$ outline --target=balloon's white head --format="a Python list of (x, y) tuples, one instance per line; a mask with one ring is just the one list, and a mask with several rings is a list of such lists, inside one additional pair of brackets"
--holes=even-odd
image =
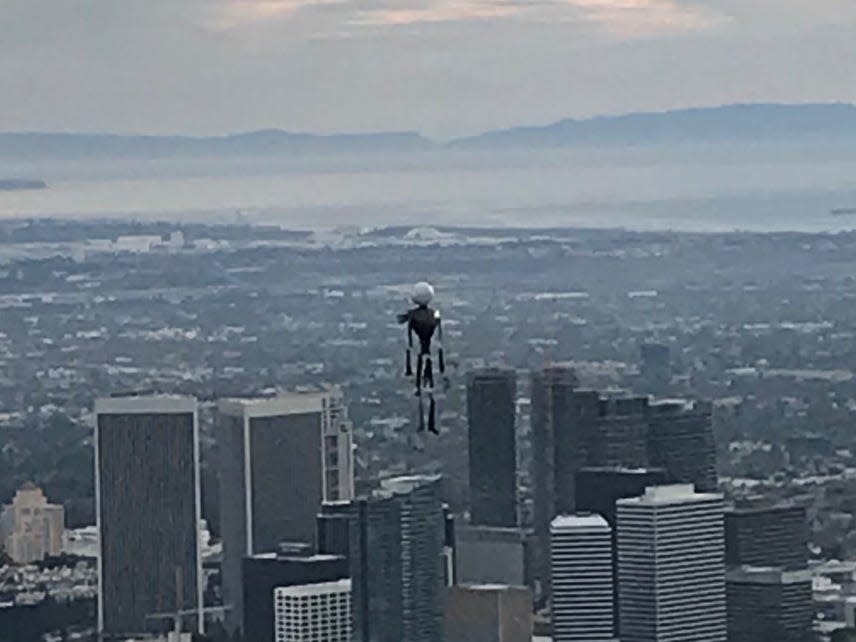
[(432, 300), (434, 296), (434, 289), (428, 282), (419, 282), (414, 288), (411, 298), (414, 303), (420, 306), (427, 306)]

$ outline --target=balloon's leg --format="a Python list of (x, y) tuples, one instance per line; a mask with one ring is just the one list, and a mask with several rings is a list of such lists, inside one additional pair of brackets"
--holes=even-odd
[(433, 394), (430, 396), (429, 409), (428, 430), (434, 434), (440, 434), (436, 426), (436, 405), (435, 400)]
[(425, 424), (424, 411), (422, 398), (420, 395), (418, 402), (418, 432), (425, 432)]
[(426, 387), (433, 389), (434, 385), (433, 366), (431, 357), (427, 356), (425, 360), (425, 364), (424, 379)]

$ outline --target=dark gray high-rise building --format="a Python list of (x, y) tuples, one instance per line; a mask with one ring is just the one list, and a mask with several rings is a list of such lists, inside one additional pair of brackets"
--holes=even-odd
[(650, 389), (645, 392), (655, 392), (663, 390), (671, 382), (671, 371), (670, 350), (668, 345), (656, 343), (646, 343), (641, 345), (640, 350), (641, 363), (640, 374), (645, 385)]
[(810, 570), (787, 571), (777, 568), (743, 566), (729, 569), (726, 575), (726, 586), (729, 642), (811, 642), (816, 639), (812, 630), (814, 611), (811, 574)]
[(323, 501), (347, 501), (353, 497), (353, 480), (351, 424), (348, 420), (341, 393), (336, 389), (327, 391), (285, 394), (270, 398), (224, 400), (219, 403), (218, 444), (220, 452), (221, 528), (223, 543), (222, 579), (223, 601), (231, 607), (227, 613), (227, 626), (231, 631), (239, 628), (243, 623), (242, 558), (275, 551), (281, 541), (302, 541), (315, 543), (318, 512)]
[[(536, 592), (536, 598), (548, 595), (550, 579), (550, 524), (556, 515), (562, 512), (573, 512), (573, 475), (576, 469), (585, 465), (584, 441), (580, 435), (581, 430), (575, 406), (575, 391), (578, 381), (573, 369), (566, 366), (550, 366), (531, 374), (531, 422), (532, 428), (534, 523), (537, 561), (535, 575), (540, 587)], [(597, 396), (594, 392), (593, 404), (596, 408), (598, 401)], [(568, 484), (569, 470), (571, 480)]]
[(616, 397), (600, 398), (597, 415), (591, 416), (591, 422), (586, 430), (587, 448), (586, 465), (602, 467), (647, 467), (649, 462), (647, 448), (649, 428), (648, 423), (648, 397)]
[(805, 509), (799, 506), (790, 504), (735, 508), (725, 511), (726, 563), (730, 566), (782, 567), (787, 570), (799, 570), (807, 567), (808, 548), (808, 526)]
[(515, 418), (516, 400), (516, 374), (513, 369), (491, 368), (471, 372), (468, 376), (467, 389), (469, 456), (470, 520), (472, 524), (500, 527), (514, 527), (518, 524), (517, 510)]
[[(98, 631), (106, 640), (171, 628), (171, 621), (149, 617), (157, 613), (201, 609), (203, 592), (199, 535), (201, 511), (197, 402), (191, 397), (165, 396), (110, 397), (96, 401), (95, 464), (96, 519), (99, 536), (98, 577)], [(188, 617), (184, 625), (202, 633), (203, 619), (201, 611)]]
[(348, 559), (350, 551), (350, 531), (353, 520), (353, 510), (351, 501), (337, 501), (335, 502), (324, 502), (317, 516), (317, 530), (318, 552), (324, 554), (340, 555)]
[(352, 528), (350, 564), (352, 581), (353, 642), (443, 642), (443, 632), (445, 584), (444, 557), (445, 524), (441, 496), (441, 478), (437, 476), (413, 476), (383, 480), (381, 488), (368, 498), (356, 500), (354, 504), (355, 521)]
[(244, 607), (242, 628), (244, 642), (275, 642), (275, 620), (274, 593), (276, 588), (335, 581), (348, 577), (348, 562), (343, 556), (315, 554), (311, 545), (300, 546), (284, 544), (279, 552), (249, 556), (243, 559), (243, 601)]
[(649, 419), (648, 452), (651, 466), (665, 468), (671, 481), (683, 483), (692, 483), (698, 492), (714, 492), (717, 488), (716, 455), (712, 424), (712, 406), (711, 402), (679, 400), (662, 400), (649, 404)]
[(576, 493), (576, 503), (578, 511), (601, 515), (605, 518), (611, 529), (612, 547), (614, 626), (616, 633), (620, 633), (618, 611), (618, 552), (616, 514), (616, 502), (621, 499), (643, 496), (647, 487), (663, 485), (668, 481), (666, 473), (663, 469), (652, 469), (606, 468), (590, 467), (581, 469), (577, 474)]

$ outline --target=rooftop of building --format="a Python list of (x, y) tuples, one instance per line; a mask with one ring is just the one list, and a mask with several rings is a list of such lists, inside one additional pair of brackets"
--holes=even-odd
[(762, 503), (747, 505), (738, 504), (727, 508), (726, 515), (761, 515), (769, 513), (797, 510), (805, 510), (802, 506), (791, 501), (784, 500), (773, 503)]
[(666, 472), (664, 468), (652, 467), (638, 467), (638, 468), (619, 466), (591, 466), (580, 468), (578, 472), (604, 473), (608, 473), (628, 475), (644, 475), (662, 473)]
[(324, 389), (289, 391), (279, 391), (276, 395), (268, 396), (233, 398), (221, 399), (218, 403), (218, 409), (220, 413), (232, 416), (245, 417), (264, 417), (312, 412), (320, 412), (324, 407), (324, 401), (329, 402), (341, 396), (341, 391), (337, 388)]
[(610, 531), (609, 523), (600, 514), (586, 513), (578, 513), (571, 515), (558, 515), (551, 523), (551, 530), (588, 530), (592, 529)]
[(723, 500), (723, 495), (718, 493), (699, 493), (695, 491), (693, 484), (672, 484), (647, 487), (644, 494), (638, 497), (621, 499), (615, 503), (619, 506), (631, 506), (635, 505), (646, 506), (664, 506), (705, 501)]
[(382, 497), (392, 494), (406, 494), (421, 486), (437, 482), (441, 479), (441, 475), (408, 475), (404, 476), (392, 477), (380, 481), (381, 487), (375, 492), (377, 496)]
[(728, 569), (726, 577), (728, 582), (762, 584), (785, 584), (812, 583), (812, 571), (807, 569), (799, 570), (786, 570), (780, 567), (742, 566)]
[(246, 559), (259, 560), (279, 560), (300, 563), (315, 563), (323, 561), (333, 561), (343, 559), (339, 556), (335, 555), (315, 553), (311, 555), (306, 555), (296, 554), (292, 555), (273, 552), (255, 554), (247, 557)]
[(497, 583), (485, 583), (481, 584), (469, 583), (455, 585), (455, 589), (476, 592), (509, 592), (528, 591), (528, 587)]
[(286, 596), (295, 597), (304, 597), (334, 593), (349, 593), (351, 589), (351, 579), (342, 579), (337, 581), (298, 585), (286, 587), (277, 587), (275, 590), (276, 597)]
[(95, 401), (95, 414), (173, 414), (196, 413), (199, 403), (195, 397), (181, 395), (156, 393), (154, 394), (132, 394), (100, 398)]

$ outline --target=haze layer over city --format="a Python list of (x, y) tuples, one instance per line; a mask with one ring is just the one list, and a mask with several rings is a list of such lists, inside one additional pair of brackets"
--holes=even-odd
[(840, 0), (770, 2), (639, 0), (472, 1), (182, 0), (130, 4), (8, 0), (0, 9), (0, 635), (0, 642), (844, 642), (856, 639), (856, 179), (856, 8)]

